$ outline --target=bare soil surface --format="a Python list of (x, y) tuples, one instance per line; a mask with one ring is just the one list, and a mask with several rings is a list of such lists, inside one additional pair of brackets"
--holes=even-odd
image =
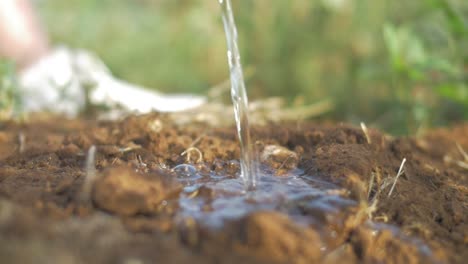
[[(259, 183), (256, 191), (245, 193), (239, 173), (239, 149), (234, 127), (213, 127), (203, 123), (176, 124), (169, 116), (158, 114), (131, 116), (119, 121), (105, 121), (69, 120), (53, 117), (20, 123), (4, 122), (0, 124), (0, 263), (308, 263), (464, 263), (468, 256), (468, 159), (462, 152), (468, 149), (468, 124), (432, 131), (418, 138), (395, 138), (373, 129), (367, 131), (348, 125), (330, 125), (283, 123), (254, 127), (253, 134), (259, 156)], [(404, 159), (406, 163), (397, 174)]]

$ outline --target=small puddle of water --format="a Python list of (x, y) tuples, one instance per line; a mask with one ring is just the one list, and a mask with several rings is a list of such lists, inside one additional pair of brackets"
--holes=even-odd
[[(279, 177), (272, 175), (265, 170), (259, 170), (257, 175), (259, 179), (256, 189), (246, 193), (243, 180), (233, 175), (211, 172), (201, 172), (192, 167), (189, 171), (190, 176), (176, 172), (177, 174), (182, 175), (179, 180), (184, 186), (184, 191), (179, 202), (181, 218), (192, 217), (207, 226), (221, 228), (226, 221), (238, 219), (258, 210), (288, 211), (300, 201), (309, 203), (325, 214), (333, 212), (339, 212), (340, 207), (353, 206), (357, 204), (332, 192), (340, 187), (327, 182), (314, 181), (312, 177), (301, 176), (303, 170), (297, 169), (292, 171), (286, 176)], [(192, 166), (184, 164), (181, 166)]]
[[(324, 254), (329, 254), (343, 243), (343, 239), (353, 227), (351, 223), (359, 219), (360, 203), (348, 197), (346, 190), (337, 185), (310, 175), (306, 175), (302, 169), (296, 168), (281, 176), (272, 175), (270, 170), (264, 166), (260, 166), (257, 173), (258, 181), (255, 189), (246, 192), (243, 179), (236, 174), (231, 174), (226, 171), (203, 171), (190, 164), (182, 164), (175, 167), (173, 171), (184, 188), (180, 198), (174, 201), (177, 208), (176, 220), (194, 219), (202, 229), (211, 231), (222, 230), (229, 223), (247, 217), (251, 214), (262, 211), (274, 211), (283, 213), (296, 223), (301, 226), (315, 230), (320, 236), (321, 244), (317, 245)], [(359, 225), (364, 225), (376, 235), (383, 230), (391, 230), (395, 239), (403, 243), (416, 248), (419, 255), (432, 259), (433, 257), (431, 249), (421, 240), (405, 236), (396, 226), (375, 223), (369, 220)]]

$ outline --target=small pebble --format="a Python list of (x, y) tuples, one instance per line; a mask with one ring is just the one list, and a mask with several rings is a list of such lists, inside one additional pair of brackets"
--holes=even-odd
[(283, 175), (287, 172), (297, 167), (299, 161), (299, 157), (297, 153), (286, 148), (281, 146), (275, 145), (266, 145), (263, 150), (260, 157), (260, 161), (265, 164), (272, 168), (277, 170), (276, 173), (278, 175)]

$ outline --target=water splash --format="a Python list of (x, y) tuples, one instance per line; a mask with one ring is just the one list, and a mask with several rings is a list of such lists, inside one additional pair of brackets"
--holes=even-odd
[(256, 159), (251, 142), (248, 114), (248, 101), (241, 63), (240, 54), (237, 42), (237, 30), (234, 19), (231, 2), (230, 0), (218, 0), (222, 7), (222, 17), (227, 43), (228, 52), (227, 53), (230, 71), (231, 89), (231, 95), (234, 108), (237, 129), (241, 152), (240, 160), (241, 166), (241, 175), (244, 181), (245, 186), (247, 190), (251, 190), (255, 189), (257, 182), (257, 176)]

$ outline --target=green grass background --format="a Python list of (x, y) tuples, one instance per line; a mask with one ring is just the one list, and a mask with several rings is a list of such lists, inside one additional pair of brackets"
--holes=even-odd
[[(354, 122), (362, 121), (395, 133), (413, 133), (430, 126), (443, 125), (468, 119), (468, 1), (462, 0), (276, 0), (232, 0), (238, 27), (243, 64), (251, 73), (247, 81), (248, 93), (252, 99), (273, 96), (285, 97), (291, 104), (313, 103), (328, 99), (335, 103), (335, 109), (323, 118)], [(99, 55), (117, 77), (165, 92), (186, 92), (204, 94), (212, 87), (228, 78), (225, 41), (217, 0), (43, 0), (36, 3), (53, 43), (63, 43), (72, 47), (88, 49)]]

